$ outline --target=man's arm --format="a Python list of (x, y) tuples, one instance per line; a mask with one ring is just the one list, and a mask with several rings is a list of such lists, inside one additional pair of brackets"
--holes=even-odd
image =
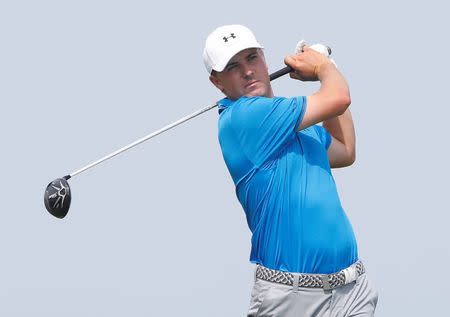
[(355, 160), (355, 132), (352, 118), (349, 108), (341, 115), (327, 120), (323, 122), (323, 127), (332, 135), (332, 141), (327, 151), (330, 167), (333, 168), (345, 167), (351, 165)]
[(332, 62), (322, 54), (306, 46), (303, 52), (295, 55), (285, 57), (285, 63), (293, 68), (295, 71), (290, 73), (290, 77), (296, 79), (303, 81), (315, 81), (319, 80), (321, 84), (320, 89), (315, 93), (307, 97), (307, 102), (305, 112), (302, 120), (298, 128), (300, 130), (343, 114), (347, 109), (351, 102), (349, 88), (345, 79)]

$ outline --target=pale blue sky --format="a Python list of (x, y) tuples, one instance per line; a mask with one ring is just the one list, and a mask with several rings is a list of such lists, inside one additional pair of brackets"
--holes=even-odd
[[(357, 131), (357, 162), (350, 168), (334, 171), (343, 205), (357, 234), (360, 255), (380, 293), (378, 316), (442, 316), (446, 311), (450, 280), (445, 271), (449, 266), (448, 201), (450, 113), (446, 100), (449, 44), (447, 40), (448, 12), (444, 2), (340, 1), (279, 1), (263, 4), (259, 1), (192, 1), (188, 2), (92, 1), (1, 1), (0, 6), (0, 132), (2, 148), (0, 226), (0, 316), (243, 316), (247, 311), (253, 275), (249, 258), (250, 234), (217, 143), (217, 114), (214, 110), (70, 180), (73, 193), (71, 210), (64, 220), (55, 219), (46, 212), (42, 201), (46, 183), (73, 171), (177, 119), (221, 98), (220, 94), (209, 82), (200, 57), (208, 33), (221, 24), (240, 23), (251, 28), (265, 47), (266, 57), (272, 72), (283, 66), (283, 57), (292, 51), (299, 39), (331, 45), (334, 58), (351, 85), (352, 109)], [(311, 94), (318, 84), (304, 84), (284, 77), (273, 83), (275, 94), (288, 96)]]

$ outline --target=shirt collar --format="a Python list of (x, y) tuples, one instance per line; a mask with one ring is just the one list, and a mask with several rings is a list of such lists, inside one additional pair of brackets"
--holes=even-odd
[(223, 98), (217, 102), (219, 115), (223, 110), (224, 110), (230, 106), (234, 101), (231, 100), (227, 98)]
[(222, 99), (217, 102), (218, 108), (219, 115), (223, 110), (224, 110), (228, 108), (234, 104), (236, 102), (242, 99), (249, 98), (245, 96), (243, 96), (236, 100), (232, 100), (228, 98), (227, 97)]

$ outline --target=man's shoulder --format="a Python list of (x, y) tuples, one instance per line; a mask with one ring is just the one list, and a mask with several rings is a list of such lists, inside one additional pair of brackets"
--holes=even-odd
[(220, 109), (234, 108), (247, 105), (258, 103), (270, 102), (272, 98), (265, 97), (261, 96), (256, 96), (250, 97), (246, 96), (242, 96), (241, 98), (235, 99), (224, 98), (218, 101), (217, 103)]
[(300, 97), (294, 97), (290, 98), (277, 96), (273, 97), (256, 96), (252, 97), (243, 96), (236, 100), (232, 100), (225, 98), (218, 102), (219, 108), (219, 113), (221, 113), (225, 110), (232, 110), (232, 114), (239, 113), (252, 113), (256, 111), (264, 111), (273, 107), (281, 104), (286, 103), (296, 102)]
[(294, 109), (302, 109), (302, 107), (297, 108), (298, 106), (303, 104), (303, 96), (297, 97), (263, 97), (261, 96), (249, 97), (244, 96), (236, 100), (232, 100), (225, 98), (218, 102), (219, 108), (219, 125), (222, 120), (228, 124), (242, 127), (243, 125), (251, 128), (259, 124), (263, 121), (277, 120), (289, 113)]

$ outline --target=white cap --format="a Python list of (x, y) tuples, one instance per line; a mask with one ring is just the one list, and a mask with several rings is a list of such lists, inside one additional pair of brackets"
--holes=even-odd
[(222, 72), (230, 60), (234, 55), (247, 48), (264, 48), (257, 41), (251, 30), (244, 26), (240, 25), (228, 25), (219, 27), (212, 32), (206, 40), (203, 55), (203, 60), (208, 73), (211, 73), (213, 69), (218, 72)]

